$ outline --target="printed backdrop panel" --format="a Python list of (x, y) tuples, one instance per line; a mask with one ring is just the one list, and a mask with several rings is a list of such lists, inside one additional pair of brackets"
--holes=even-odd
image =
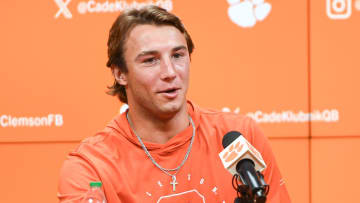
[[(0, 81), (2, 93), (0, 117), (0, 141), (52, 140), (77, 140), (90, 135), (103, 128), (106, 122), (116, 114), (120, 105), (116, 99), (105, 95), (106, 87), (112, 83), (110, 71), (106, 67), (106, 45), (108, 30), (117, 14), (104, 15), (97, 13), (88, 16), (76, 14), (76, 1), (70, 1), (67, 5), (68, 12), (64, 11), (64, 4), (57, 5), (60, 1), (47, 1), (8, 1), (1, 7), (0, 18), (5, 19), (5, 23), (1, 23), (4, 31), (0, 39), (2, 55)], [(64, 14), (73, 13), (70, 19)], [(55, 15), (61, 11), (60, 16)]]
[[(353, 194), (357, 194), (358, 190), (358, 182), (360, 181), (360, 177), (356, 172), (360, 170), (360, 165), (357, 160), (360, 152), (360, 137), (355, 137), (353, 138), (347, 138), (313, 139), (311, 147), (312, 149), (311, 159), (312, 195), (312, 202), (357, 202)], [(344, 187), (337, 187), (341, 185)]]
[(358, 78), (360, 74), (359, 66), (360, 67), (359, 55), (360, 39), (359, 41), (360, 31), (359, 27), (360, 19), (360, 0), (329, 0), (325, 1), (311, 1), (311, 85), (312, 109), (331, 109), (325, 115), (327, 122), (318, 122), (318, 114), (313, 116), (312, 132), (312, 136), (355, 136), (360, 134), (360, 125), (358, 125), (358, 118), (360, 114), (360, 97), (359, 93), (360, 87), (360, 81)]
[(3, 175), (1, 176), (2, 182), (0, 186), (1, 191), (0, 202), (58, 202), (57, 195), (57, 188), (59, 177), (60, 169), (69, 152), (73, 150), (79, 143), (67, 143), (25, 143), (0, 144), (0, 159), (3, 164), (2, 165), (1, 171)]

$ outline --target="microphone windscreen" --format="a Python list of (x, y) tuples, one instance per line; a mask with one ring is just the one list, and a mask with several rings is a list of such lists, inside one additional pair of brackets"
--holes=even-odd
[(239, 132), (237, 131), (231, 131), (227, 133), (226, 133), (223, 138), (222, 143), (223, 147), (226, 148), (228, 146), (235, 140), (240, 136), (241, 136), (243, 135)]

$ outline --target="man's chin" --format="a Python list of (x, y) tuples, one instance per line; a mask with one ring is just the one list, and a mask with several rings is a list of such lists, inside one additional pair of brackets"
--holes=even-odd
[(168, 116), (172, 116), (176, 114), (181, 111), (184, 107), (185, 106), (186, 108), (186, 102), (176, 101), (177, 102), (173, 101), (175, 102), (169, 102), (165, 104), (160, 108), (161, 114), (165, 114), (165, 115), (167, 114)]
[(167, 113), (165, 112), (170, 113), (176, 113), (180, 111), (181, 109), (181, 105), (177, 104), (173, 104), (164, 106), (163, 105), (162, 112)]

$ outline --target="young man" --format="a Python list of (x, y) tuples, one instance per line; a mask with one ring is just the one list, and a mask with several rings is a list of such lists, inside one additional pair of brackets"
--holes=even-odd
[(111, 68), (115, 79), (114, 85), (110, 89), (109, 93), (118, 96), (121, 101), (128, 104), (129, 108), (126, 113), (117, 116), (98, 134), (83, 141), (77, 149), (70, 154), (61, 171), (58, 196), (61, 202), (79, 202), (87, 190), (90, 181), (101, 181), (108, 203), (169, 202), (233, 202), (237, 194), (232, 186), (232, 175), (224, 169), (218, 154), (222, 149), (222, 138), (229, 131), (239, 131), (262, 155), (267, 166), (264, 172), (265, 180), (270, 186), (270, 191), (267, 197), (269, 203), (286, 203), (290, 201), (268, 141), (253, 121), (249, 118), (229, 113), (215, 112), (202, 109), (186, 99), (189, 79), (190, 56), (194, 47), (192, 40), (179, 19), (165, 10), (157, 7), (147, 7), (140, 10), (131, 10), (120, 15), (114, 23), (110, 31), (108, 46), (109, 59), (107, 66)]

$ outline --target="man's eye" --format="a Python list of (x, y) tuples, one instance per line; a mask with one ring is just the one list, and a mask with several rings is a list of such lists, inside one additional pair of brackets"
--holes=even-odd
[(142, 62), (144, 63), (151, 64), (156, 62), (156, 58), (149, 58), (147, 59), (146, 59)]
[(176, 53), (172, 56), (175, 58), (179, 58), (183, 56), (185, 54), (180, 53)]

